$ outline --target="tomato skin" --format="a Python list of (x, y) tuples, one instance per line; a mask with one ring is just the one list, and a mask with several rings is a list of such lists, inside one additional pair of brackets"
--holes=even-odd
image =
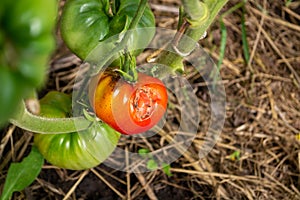
[(134, 83), (129, 83), (120, 77), (117, 72), (108, 70), (95, 76), (91, 81), (89, 95), (91, 104), (97, 116), (103, 121), (119, 132), (126, 135), (136, 134), (144, 132), (148, 130), (158, 123), (164, 114), (166, 110), (168, 98), (167, 91), (163, 82), (158, 79), (142, 73), (138, 73), (138, 80)]

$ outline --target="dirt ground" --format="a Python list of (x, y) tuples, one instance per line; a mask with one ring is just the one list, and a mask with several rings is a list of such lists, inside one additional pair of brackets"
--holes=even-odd
[[(102, 164), (92, 169), (84, 171), (75, 171), (60, 169), (46, 163), (38, 178), (27, 188), (23, 192), (15, 193), (13, 199), (52, 199), (95, 199), (99, 200), (130, 199), (170, 199), (174, 200), (193, 199), (259, 199), (263, 200), (280, 199), (300, 199), (300, 14), (300, 1), (276, 0), (271, 1), (263, 0), (259, 1), (249, 0), (245, 5), (245, 20), (247, 40), (249, 47), (249, 64), (246, 63), (243, 52), (242, 31), (242, 8), (238, 9), (223, 17), (227, 33), (227, 42), (223, 61), (220, 72), (226, 95), (226, 118), (220, 137), (214, 147), (205, 158), (199, 159), (198, 152), (203, 140), (203, 131), (208, 127), (210, 120), (209, 95), (204, 82), (200, 78), (190, 77), (192, 85), (197, 94), (199, 104), (201, 111), (201, 124), (197, 135), (186, 153), (170, 165), (172, 176), (168, 177), (161, 169), (145, 173), (134, 174), (115, 170)], [(65, 92), (70, 92), (79, 66), (82, 62), (67, 50), (58, 35), (57, 42), (57, 50), (52, 60), (48, 83), (41, 93), (54, 89)], [(14, 161), (20, 161), (32, 146), (32, 134), (10, 125), (1, 132), (0, 171), (0, 192), (3, 185), (9, 164)], [(180, 0), (149, 0), (155, 14), (158, 27), (176, 29)], [(220, 16), (208, 30), (208, 36), (199, 43), (217, 64), (220, 57), (221, 29), (220, 24)], [(131, 137), (121, 138), (119, 146), (135, 152), (139, 147), (150, 149), (157, 149), (161, 144), (167, 142), (161, 137), (153, 137), (142, 140)], [(240, 1), (230, 0), (222, 10), (219, 16), (227, 11)]]

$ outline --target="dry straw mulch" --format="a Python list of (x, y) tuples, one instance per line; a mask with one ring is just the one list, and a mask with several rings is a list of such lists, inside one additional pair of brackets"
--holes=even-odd
[[(222, 82), (226, 92), (226, 118), (223, 130), (218, 141), (210, 153), (204, 158), (199, 160), (197, 153), (202, 143), (201, 133), (196, 137), (188, 151), (170, 166), (173, 177), (168, 177), (160, 170), (142, 174), (132, 174), (119, 172), (102, 165), (88, 171), (69, 171), (56, 168), (46, 163), (37, 180), (23, 192), (15, 194), (14, 199), (267, 199), (300, 199), (300, 74), (300, 1), (292, 1), (287, 6), (285, 1), (278, 0), (270, 1), (264, 0), (258, 1), (250, 0), (245, 4), (247, 37), (250, 51), (250, 63), (246, 65), (243, 55), (241, 24), (242, 9), (239, 9), (223, 18), (227, 31), (227, 45), (221, 71)], [(58, 39), (58, 51), (53, 58), (52, 67), (49, 73), (49, 82), (45, 90), (55, 89), (69, 93), (73, 85), (76, 72), (81, 61), (67, 50), (60, 39)], [(20, 161), (32, 143), (31, 133), (26, 133), (11, 125), (1, 133), (2, 139), (0, 149), (0, 183), (2, 187), (10, 161)], [(180, 0), (150, 0), (151, 5), (155, 13), (158, 27), (175, 29), (178, 18), (177, 8), (180, 4)], [(218, 19), (210, 28), (207, 37), (199, 42), (217, 63), (219, 56), (221, 33)], [(156, 137), (142, 140), (134, 138), (121, 139), (119, 146), (135, 151), (139, 148), (157, 149), (161, 143), (168, 141), (168, 137)], [(196, 78), (191, 76), (192, 83), (198, 96), (201, 109), (201, 126), (204, 131), (210, 121), (209, 98), (204, 83), (200, 84), (192, 81)], [(230, 0), (221, 13), (223, 13), (240, 1)], [(172, 113), (176, 119), (178, 113)]]

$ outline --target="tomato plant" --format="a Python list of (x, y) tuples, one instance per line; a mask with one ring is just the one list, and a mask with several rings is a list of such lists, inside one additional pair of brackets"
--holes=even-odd
[(140, 133), (148, 130), (158, 123), (164, 114), (166, 110), (168, 98), (167, 91), (163, 82), (158, 79), (139, 72), (136, 82), (132, 83), (126, 81), (116, 72), (111, 70), (107, 70), (99, 74), (92, 79), (89, 88), (89, 96), (91, 104), (97, 116), (106, 123), (121, 133), (130, 135)]
[[(92, 125), (87, 129), (83, 131), (63, 134), (35, 134), (34, 139), (34, 143), (35, 145), (47, 161), (56, 166), (63, 168), (77, 170), (91, 168), (98, 165), (107, 158), (114, 149), (118, 141), (120, 134), (104, 123), (98, 123)], [(71, 96), (58, 92), (54, 91), (49, 93), (40, 100), (41, 106), (41, 111), (40, 115), (51, 118), (62, 118), (70, 115), (71, 107)]]
[[(41, 99), (39, 116), (30, 112), (22, 101), (43, 85), (50, 56), (55, 47), (55, 40), (53, 35), (57, 14), (57, 0), (20, 0), (16, 2), (7, 0), (2, 0), (0, 5), (0, 128), (10, 116), (10, 122), (28, 131), (35, 133), (34, 142), (40, 153), (51, 163), (59, 167), (76, 170), (94, 167), (107, 158), (114, 149), (120, 136), (119, 132), (125, 134), (136, 134), (150, 129), (162, 118), (166, 110), (168, 98), (165, 86), (159, 79), (140, 73), (127, 73), (135, 71), (135, 65), (126, 65), (118, 70), (132, 77), (127, 79), (118, 72), (110, 70), (100, 73), (91, 80), (89, 88), (89, 94), (90, 102), (96, 114), (104, 122), (92, 121), (87, 116), (71, 117), (71, 96), (57, 92), (51, 92)], [(112, 55), (121, 51), (129, 51), (130, 55), (136, 56), (143, 50), (138, 47), (145, 47), (153, 38), (155, 31), (155, 18), (146, 0), (67, 0), (62, 13), (60, 28), (63, 40), (73, 53), (82, 59), (86, 59), (91, 51), (101, 42), (108, 41), (114, 35), (118, 35), (107, 50)], [(183, 66), (183, 57), (187, 54), (180, 51), (193, 49), (195, 45), (188, 42), (181, 37), (185, 34), (196, 41), (201, 37), (227, 0), (182, 0), (184, 8), (179, 20), (178, 31), (173, 40), (166, 49), (176, 50), (174, 52), (162, 51), (156, 60), (157, 63), (168, 66), (174, 72)], [(28, 179), (24, 180), (24, 174), (31, 169), (28, 165), (34, 157), (26, 161), (23, 166), (27, 166), (23, 173), (18, 173), (18, 178), (27, 183), (16, 184), (14, 188), (10, 186), (17, 181), (8, 181), (9, 192), (5, 196), (11, 196), (11, 191), (17, 191), (29, 184), (38, 173), (42, 164), (42, 160)], [(92, 63), (94, 70), (87, 76), (97, 73), (106, 62), (99, 62), (99, 55), (93, 55), (88, 62)], [(7, 173), (17, 174), (18, 168)], [(38, 157), (37, 151), (33, 147), (33, 153)], [(107, 60), (113, 58), (108, 56)]]
[[(67, 0), (63, 10), (61, 21), (61, 32), (65, 43), (76, 55), (82, 59), (86, 59), (90, 52), (102, 41), (112, 36), (127, 30), (138, 9), (139, 4), (139, 0), (114, 0), (111, 4), (109, 0)], [(148, 29), (144, 29), (150, 27), (155, 27), (155, 19), (151, 9), (147, 6), (132, 35), (128, 42), (129, 46), (128, 49), (138, 49), (135, 47), (146, 46), (152, 40), (155, 30), (154, 28)], [(100, 57), (96, 55), (96, 58), (88, 58), (96, 60)]]

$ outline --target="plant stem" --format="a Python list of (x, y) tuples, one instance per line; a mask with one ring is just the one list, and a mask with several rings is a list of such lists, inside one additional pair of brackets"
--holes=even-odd
[(117, 10), (116, 6), (117, 8), (116, 2), (117, 4), (116, 0), (112, 0), (112, 5), (111, 3), (112, 7), (112, 11), (113, 15), (115, 15), (117, 11)]
[[(157, 59), (157, 62), (168, 66), (174, 71), (183, 71), (183, 60), (186, 54), (193, 51), (197, 42), (205, 33), (208, 28), (212, 23), (221, 9), (227, 2), (229, 0), (206, 0), (202, 3), (199, 3), (199, 0), (182, 0), (182, 1), (187, 18), (186, 20), (189, 24), (188, 26), (184, 23), (180, 26), (186, 26), (184, 33), (180, 33), (183, 37), (182, 36), (175, 47), (174, 44), (174, 40), (170, 44), (165, 51), (162, 52)], [(204, 12), (199, 15), (199, 11)], [(197, 9), (192, 8), (195, 6)], [(198, 21), (196, 22), (196, 18)]]
[(184, 7), (184, 11), (185, 11), (187, 16), (187, 20), (191, 23), (192, 26), (196, 26), (201, 25), (201, 23), (207, 19), (208, 15), (208, 10), (205, 4), (198, 0), (182, 0), (182, 3)]
[(26, 107), (23, 102), (20, 106), (19, 111), (15, 117), (9, 120), (11, 123), (25, 130), (30, 131), (35, 133), (46, 134), (59, 134), (75, 132), (81, 131), (86, 129), (93, 123), (87, 120), (83, 117), (63, 118), (48, 118), (35, 115), (34, 115), (27, 110)]

